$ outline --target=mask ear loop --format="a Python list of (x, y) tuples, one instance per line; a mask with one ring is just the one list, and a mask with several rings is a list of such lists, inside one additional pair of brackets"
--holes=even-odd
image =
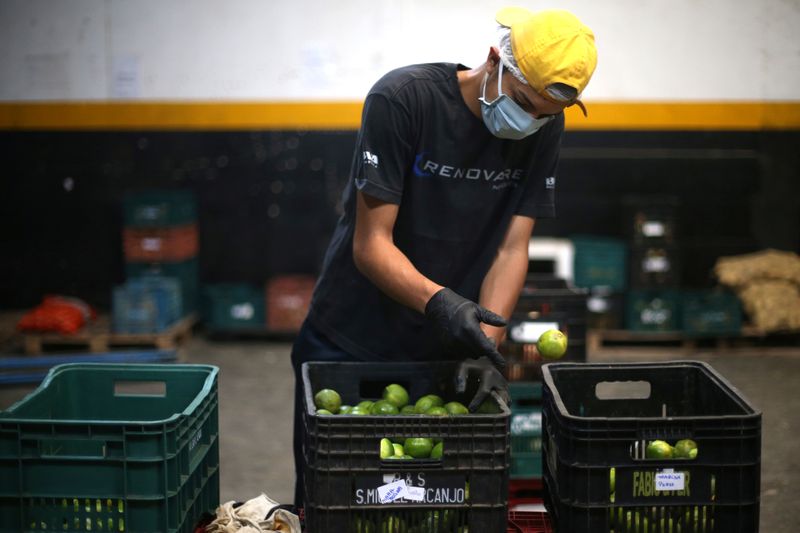
[(491, 103), (486, 100), (485, 93), (486, 85), (488, 81), (488, 73), (486, 73), (483, 80), (480, 99), (488, 105), (490, 105), (499, 100), (504, 94), (502, 93), (501, 82), (503, 66), (502, 58), (499, 62), (498, 83), (498, 95), (496, 99)]
[(498, 83), (498, 98), (503, 94), (502, 92), (501, 83), (503, 71), (503, 62), (501, 58), (499, 61)]

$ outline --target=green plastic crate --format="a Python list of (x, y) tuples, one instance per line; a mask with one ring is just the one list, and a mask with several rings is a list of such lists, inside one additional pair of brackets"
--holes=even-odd
[(181, 287), (181, 316), (185, 316), (191, 313), (198, 311), (200, 295), (199, 280), (199, 270), (197, 258), (176, 262), (131, 262), (125, 263), (125, 273), (127, 278), (134, 278), (158, 276), (178, 279)]
[(204, 303), (203, 316), (209, 329), (217, 331), (254, 330), (265, 330), (265, 305), (264, 290), (247, 284), (216, 284), (204, 286)]
[(679, 292), (672, 290), (638, 290), (627, 293), (626, 312), (626, 328), (633, 331), (676, 331), (681, 329), (681, 297)]
[(55, 366), (33, 393), (0, 414), (0, 532), (41, 531), (110, 531), (132, 533), (180, 532), (190, 533), (201, 516), (219, 506), (219, 476), (217, 367), (203, 365), (74, 363)]
[(613, 290), (622, 290), (626, 288), (627, 280), (627, 262), (628, 248), (624, 241), (612, 238), (589, 236), (573, 236), (572, 240), (574, 248), (574, 260), (573, 264), (574, 286), (583, 288), (606, 287)]
[(130, 227), (169, 227), (196, 223), (196, 204), (194, 196), (191, 191), (179, 190), (148, 190), (145, 191), (127, 193), (123, 201), (124, 225)]
[(732, 292), (721, 290), (709, 290), (705, 291), (690, 291), (684, 293), (682, 305), (682, 325), (685, 332), (701, 334), (706, 333), (717, 334), (736, 334), (741, 331), (742, 321), (742, 311), (740, 299)]
[(510, 382), (509, 389), (511, 416), (510, 420), (511, 462), (509, 475), (511, 479), (540, 479), (542, 475), (542, 440), (541, 414), (542, 382)]

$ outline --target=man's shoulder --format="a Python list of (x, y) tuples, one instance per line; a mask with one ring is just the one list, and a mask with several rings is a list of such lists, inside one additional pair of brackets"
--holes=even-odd
[(419, 84), (447, 84), (456, 74), (457, 65), (450, 63), (425, 63), (405, 66), (394, 69), (383, 75), (373, 86), (370, 91), (370, 95), (379, 94), (392, 98), (401, 94), (406, 90)]

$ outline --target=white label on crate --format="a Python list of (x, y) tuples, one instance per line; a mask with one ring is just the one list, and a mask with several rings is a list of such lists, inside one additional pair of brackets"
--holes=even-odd
[(607, 299), (602, 297), (591, 297), (587, 299), (587, 308), (590, 312), (595, 313), (602, 313), (608, 311), (609, 307), (609, 303)]
[(407, 490), (406, 499), (410, 501), (420, 502), (424, 502), (426, 493), (424, 487), (419, 487), (407, 486)]
[(512, 327), (509, 333), (509, 337), (513, 342), (522, 343), (536, 343), (538, 340), (541, 334), (550, 329), (560, 329), (558, 323), (552, 322), (522, 322), (513, 326)]
[(655, 256), (643, 259), (643, 270), (646, 272), (668, 272), (670, 268), (670, 264), (668, 258), (664, 256)]
[(648, 221), (643, 224), (642, 228), (642, 232), (644, 236), (649, 237), (660, 237), (664, 236), (665, 232), (665, 227), (663, 223), (656, 221)]
[(667, 469), (663, 471), (655, 473), (655, 491), (683, 491), (685, 486), (685, 473), (681, 472), (675, 472), (671, 469)]
[(511, 420), (510, 429), (512, 435), (519, 435), (523, 433), (537, 432), (541, 432), (541, 412), (533, 412), (535, 413), (521, 414), (517, 414), (513, 415)]
[(378, 497), (381, 504), (391, 503), (398, 499), (406, 498), (408, 494), (407, 486), (404, 479), (403, 479), (378, 487)]
[(231, 305), (230, 312), (232, 318), (240, 320), (250, 320), (254, 315), (254, 308), (252, 304), (248, 302), (244, 303)]
[(162, 245), (162, 238), (142, 238), (142, 246), (143, 250), (152, 252), (156, 252), (160, 250)]

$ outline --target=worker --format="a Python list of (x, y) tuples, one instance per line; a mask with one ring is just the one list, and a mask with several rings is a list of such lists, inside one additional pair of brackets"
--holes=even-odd
[(297, 477), (295, 505), (302, 506), (303, 492), (301, 365), (308, 361), (408, 362), (453, 359), (461, 361), (457, 390), (463, 393), (466, 380), (477, 375), (478, 387), (469, 409), (473, 410), (493, 390), (503, 391), (508, 385), (500, 372), (506, 362), (497, 350), (527, 274), (528, 247), (536, 218), (555, 216), (554, 197), (565, 108), (576, 104), (586, 113), (580, 98), (596, 67), (596, 51), (593, 32), (568, 11), (550, 10), (534, 13), (522, 8), (502, 8), (497, 14), (499, 40), (490, 47), (485, 62), (475, 68), (449, 63), (418, 64), (392, 70), (376, 82), (365, 99), (349, 180), (343, 193), (343, 210), (326, 253), (308, 315), (296, 339), (291, 356), (296, 377), (294, 449)]

